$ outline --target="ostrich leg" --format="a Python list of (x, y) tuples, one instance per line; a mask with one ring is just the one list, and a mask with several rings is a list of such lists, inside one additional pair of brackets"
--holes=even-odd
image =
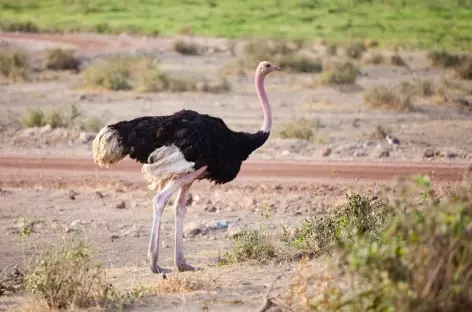
[(187, 204), (187, 195), (192, 183), (190, 183), (182, 186), (179, 191), (175, 204), (175, 252), (174, 261), (177, 268), (179, 272), (186, 271), (192, 271), (196, 269), (185, 262), (183, 247), (183, 223), (185, 215), (187, 211), (186, 202)]
[(181, 187), (191, 182), (197, 178), (206, 170), (206, 166), (205, 166), (193, 172), (187, 174), (181, 175), (174, 180), (168, 183), (161, 192), (154, 197), (153, 202), (154, 215), (148, 253), (148, 258), (152, 272), (157, 273), (164, 272), (158, 265), (158, 261), (160, 238), (160, 226), (162, 214), (167, 203), (171, 196)]

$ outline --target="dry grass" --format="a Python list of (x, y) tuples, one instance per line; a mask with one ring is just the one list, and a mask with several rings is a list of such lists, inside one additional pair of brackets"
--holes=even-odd
[(326, 47), (325, 54), (328, 56), (336, 56), (338, 52), (338, 46), (335, 44), (328, 44)]
[[(472, 246), (470, 245), (472, 220), (472, 185), (469, 180), (452, 190), (441, 199), (434, 190), (428, 177), (419, 176), (399, 185), (396, 191), (392, 190), (387, 194), (390, 199), (388, 205), (396, 213), (377, 241), (366, 237), (350, 242), (341, 241), (338, 245), (340, 258), (337, 271), (342, 273), (336, 280), (351, 280), (351, 287), (334, 284), (329, 276), (325, 279), (329, 289), (321, 293), (312, 291), (303, 292), (316, 286), (313, 270), (300, 270), (291, 286), (293, 292), (297, 293), (295, 304), (302, 304), (301, 310), (324, 311), (345, 311), (468, 311), (472, 308)], [(305, 283), (306, 288), (300, 288)]]
[(115, 91), (120, 90), (128, 90), (133, 89), (139, 92), (183, 92), (192, 91), (217, 93), (230, 91), (231, 87), (229, 81), (223, 78), (216, 82), (207, 80), (203, 78), (184, 79), (171, 76), (161, 71), (155, 64), (153, 58), (147, 57), (114, 57), (96, 61), (86, 68), (84, 76), (84, 86), (94, 88), (98, 88)]
[(411, 102), (411, 93), (409, 92), (405, 93), (399, 92), (398, 88), (393, 88), (386, 86), (377, 86), (364, 91), (364, 102), (369, 108), (373, 108), (378, 109), (378, 108), (397, 111), (412, 111), (414, 108)]
[(42, 67), (46, 69), (55, 70), (73, 70), (77, 72), (79, 71), (80, 64), (80, 60), (74, 56), (74, 52), (71, 50), (64, 50), (59, 48), (47, 50), (44, 58), (42, 63)]
[(321, 59), (303, 55), (298, 53), (302, 45), (302, 42), (294, 42), (278, 40), (266, 40), (261, 39), (248, 41), (243, 48), (244, 57), (232, 66), (240, 67), (253, 70), (261, 60), (267, 60), (276, 65), (282, 67), (285, 71), (301, 73), (309, 73), (320, 72), (322, 69), (322, 64)]
[(332, 84), (339, 85), (352, 84), (356, 81), (358, 73), (358, 69), (351, 62), (347, 61), (332, 61), (332, 62), (327, 63), (320, 76), (320, 82), (323, 84)]
[(0, 296), (6, 293), (15, 293), (23, 289), (24, 277), (23, 273), (19, 271), (18, 266), (14, 267), (10, 266), (3, 269), (0, 273)]
[(162, 279), (156, 286), (156, 292), (164, 294), (171, 293), (179, 293), (192, 292), (202, 290), (210, 290), (213, 286), (213, 280), (207, 276), (203, 277), (200, 273), (196, 272), (192, 273), (187, 273), (169, 274), (166, 279)]
[(460, 62), (456, 65), (455, 70), (456, 74), (462, 79), (467, 80), (472, 80), (472, 56), (471, 56), (465, 55), (467, 56), (463, 56), (460, 58)]
[(385, 58), (383, 54), (379, 52), (374, 52), (372, 53), (366, 54), (363, 58), (363, 63), (366, 64), (378, 65), (386, 63), (385, 62)]
[(316, 132), (319, 128), (319, 120), (311, 120), (301, 119), (296, 121), (283, 124), (278, 132), (278, 136), (282, 138), (295, 138), (307, 140), (311, 140), (316, 134)]
[(19, 122), (24, 128), (41, 127), (49, 124), (53, 128), (65, 128), (70, 126), (70, 122), (64, 115), (57, 111), (53, 111), (47, 114), (40, 109), (34, 109), (29, 111), (29, 113)]
[(343, 48), (347, 57), (358, 60), (359, 58), (360, 60), (363, 54), (367, 49), (364, 43), (365, 42), (353, 42), (348, 44)]
[(22, 22), (1, 21), (0, 22), (0, 29), (4, 31), (15, 32), (23, 32), (36, 33), (40, 31), (39, 27), (31, 21), (23, 22)]
[(403, 58), (399, 55), (397, 54), (395, 54), (391, 56), (389, 60), (390, 64), (394, 66), (399, 66), (399, 67), (407, 65)]
[(200, 45), (196, 43), (183, 40), (176, 40), (178, 41), (174, 41), (171, 47), (171, 50), (183, 55), (198, 55), (201, 53), (201, 49)]
[(71, 307), (88, 308), (86, 307), (96, 306), (105, 301), (112, 290), (106, 281), (104, 272), (101, 267), (93, 263), (89, 253), (88, 246), (81, 242), (66, 242), (64, 241), (55, 248), (47, 249), (42, 255), (38, 256), (37, 260), (25, 277), (25, 285), (26, 289), (44, 300), (51, 309), (65, 309)]
[(11, 82), (15, 82), (22, 81), (27, 79), (27, 75), (29, 68), (28, 61), (26, 56), (23, 52), (19, 51), (13, 51), (11, 52), (0, 52), (0, 76)]
[(247, 262), (262, 263), (266, 263), (272, 261), (276, 261), (282, 258), (285, 255), (281, 249), (278, 237), (274, 233), (270, 233), (264, 226), (260, 230), (250, 229), (245, 229), (237, 236), (233, 240), (233, 246), (231, 251), (226, 254), (227, 258), (226, 262), (233, 263)]
[(84, 130), (90, 132), (99, 132), (100, 129), (104, 126), (103, 122), (100, 118), (96, 117), (91, 117), (84, 122), (81, 127)]
[(459, 62), (461, 58), (457, 55), (443, 50), (444, 51), (430, 51), (427, 55), (427, 57), (431, 65), (433, 66), (445, 68), (451, 67), (455, 67)]

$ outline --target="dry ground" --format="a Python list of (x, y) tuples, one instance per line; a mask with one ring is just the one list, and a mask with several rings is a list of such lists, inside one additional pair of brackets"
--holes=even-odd
[[(467, 162), (471, 157), (471, 137), (472, 123), (469, 112), (448, 106), (434, 104), (432, 99), (416, 99), (418, 109), (413, 112), (399, 113), (372, 111), (364, 107), (362, 90), (383, 83), (392, 85), (412, 77), (408, 69), (400, 67), (364, 65), (360, 68), (363, 74), (354, 86), (342, 89), (309, 85), (314, 74), (296, 74), (283, 73), (271, 75), (266, 84), (274, 115), (274, 133), (265, 146), (250, 157), (261, 160), (301, 160), (392, 161)], [(0, 167), (0, 231), (5, 234), (0, 242), (0, 268), (13, 264), (25, 266), (38, 249), (58, 241), (62, 233), (81, 236), (91, 242), (96, 258), (104, 264), (112, 283), (121, 289), (131, 289), (139, 285), (154, 285), (161, 280), (147, 268), (146, 255), (152, 215), (150, 202), (153, 196), (142, 183), (139, 173), (119, 172), (108, 175), (102, 172), (54, 171)], [(0, 84), (0, 152), (1, 156), (91, 157), (90, 141), (80, 140), (81, 131), (68, 129), (19, 129), (10, 122), (34, 107), (49, 110), (76, 104), (84, 119), (97, 116), (105, 123), (146, 115), (168, 114), (183, 108), (191, 109), (221, 117), (235, 130), (255, 131), (261, 124), (262, 114), (254, 92), (252, 76), (228, 76), (232, 86), (232, 92), (222, 94), (105, 92), (85, 90), (77, 87), (81, 80), (81, 75), (58, 73), (59, 78), (48, 82)], [(275, 232), (282, 225), (295, 224), (311, 213), (320, 213), (342, 200), (346, 192), (356, 189), (372, 196), (381, 188), (379, 182), (347, 180), (303, 183), (272, 178), (239, 180), (224, 186), (216, 187), (204, 182), (195, 184), (192, 190), (193, 201), (186, 218), (186, 227), (212, 225), (217, 221), (226, 221), (231, 224), (257, 226), (266, 221)], [(190, 293), (164, 294), (148, 298), (129, 311), (221, 311), (254, 311), (261, 303), (261, 298), (277, 274), (287, 272), (289, 277), (297, 263), (286, 263), (275, 265), (231, 265), (220, 267), (216, 266), (217, 258), (231, 248), (227, 230), (210, 230), (204, 235), (186, 238), (185, 245), (188, 262), (204, 269), (196, 274), (209, 280), (205, 290)], [(215, 52), (197, 56), (183, 56), (168, 51), (172, 38), (132, 38), (124, 35), (113, 37), (93, 35), (23, 35), (2, 33), (2, 47), (21, 46), (38, 59), (46, 47), (57, 46), (77, 48), (77, 54), (85, 59), (113, 52), (134, 53), (138, 50), (154, 53), (162, 69), (181, 75), (202, 75), (214, 78), (227, 63), (237, 59), (228, 52)], [(293, 122), (302, 117), (321, 121), (314, 141), (278, 138), (276, 133), (284, 123)], [(173, 210), (168, 206), (163, 217), (163, 246), (160, 259), (164, 266), (172, 266), (173, 244)], [(441, 70), (428, 68), (423, 52), (406, 52), (402, 55), (421, 76), (440, 80)], [(389, 146), (385, 140), (368, 138), (378, 124), (391, 129), (402, 145), (392, 147), (388, 158), (379, 159), (379, 151)], [(30, 237), (22, 240), (17, 223), (20, 217), (29, 220), (40, 220)], [(1, 297), (0, 308), (7, 310), (26, 300), (23, 294)], [(226, 47), (226, 40), (193, 38), (208, 46)], [(441, 150), (443, 156), (422, 159), (427, 146)], [(328, 146), (334, 151), (327, 157), (321, 155), (321, 151)], [(321, 270), (326, 269), (328, 261), (316, 260)], [(260, 216), (267, 206), (270, 217), (267, 221)], [(321, 56), (323, 47), (314, 48)], [(305, 204), (310, 197), (314, 205)], [(280, 284), (288, 283), (285, 276)]]

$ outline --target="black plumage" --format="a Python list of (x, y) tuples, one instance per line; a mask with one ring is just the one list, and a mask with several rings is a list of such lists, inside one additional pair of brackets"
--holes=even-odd
[(260, 131), (253, 133), (236, 132), (229, 129), (222, 119), (203, 114), (190, 110), (182, 110), (171, 115), (163, 116), (153, 116), (141, 117), (127, 121), (123, 121), (107, 126), (119, 133), (119, 142), (123, 147), (123, 157), (127, 155), (132, 159), (144, 164), (153, 163), (153, 159), (148, 157), (158, 148), (174, 144), (180, 150), (187, 161), (196, 163), (193, 169), (197, 170), (203, 166), (207, 166), (206, 174), (198, 179), (207, 179), (218, 184), (222, 184), (232, 181), (239, 173), (242, 162), (247, 159), (252, 152), (264, 144), (270, 133)]

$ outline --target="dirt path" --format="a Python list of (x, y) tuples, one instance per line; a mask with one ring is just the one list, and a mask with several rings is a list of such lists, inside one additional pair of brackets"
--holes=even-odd
[[(389, 180), (396, 176), (404, 176), (421, 173), (433, 176), (436, 180), (452, 182), (461, 180), (466, 164), (435, 164), (369, 163), (349, 163), (345, 162), (307, 163), (256, 161), (247, 161), (242, 167), (237, 180), (264, 181), (301, 181), (305, 182), (336, 179), (357, 180)], [(140, 165), (129, 159), (125, 159), (113, 167), (107, 169), (98, 167), (91, 159), (79, 158), (38, 158), (16, 157), (0, 157), (0, 170), (11, 169), (26, 169), (38, 171), (58, 170), (84, 173), (89, 172), (131, 172), (140, 173)]]

